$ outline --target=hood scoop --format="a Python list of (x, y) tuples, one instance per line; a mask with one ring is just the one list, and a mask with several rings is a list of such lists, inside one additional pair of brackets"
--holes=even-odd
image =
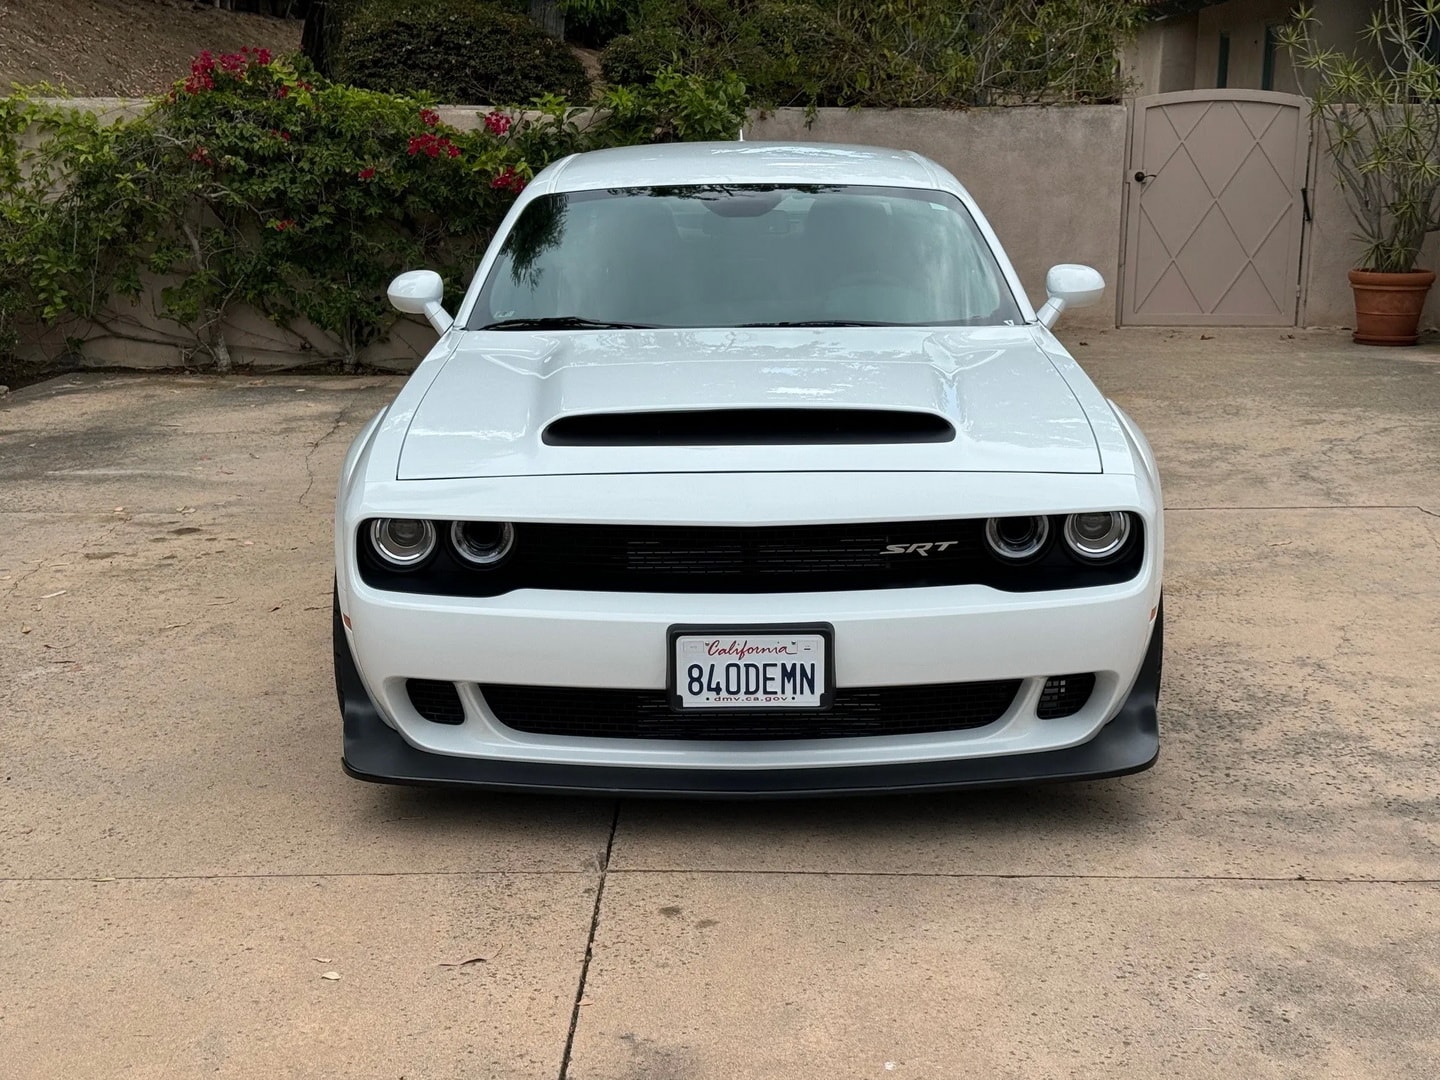
[(574, 447), (678, 446), (839, 445), (941, 443), (955, 440), (955, 427), (942, 416), (922, 411), (850, 408), (761, 408), (746, 408), (596, 413), (565, 416), (551, 422), (541, 436), (546, 445)]

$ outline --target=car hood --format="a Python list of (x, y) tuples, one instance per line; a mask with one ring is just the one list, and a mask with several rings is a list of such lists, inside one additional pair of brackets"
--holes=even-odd
[[(933, 329), (885, 328), (523, 332), (465, 331), (415, 408), (400, 452), (398, 480), (557, 474), (661, 472), (895, 471), (1097, 473), (1102, 470), (1096, 442), (1082, 406), (1027, 327)], [(542, 435), (559, 418), (591, 414), (775, 408), (892, 410), (936, 414), (954, 426), (955, 438), (943, 441), (810, 443), (784, 434), (740, 445), (554, 445)]]

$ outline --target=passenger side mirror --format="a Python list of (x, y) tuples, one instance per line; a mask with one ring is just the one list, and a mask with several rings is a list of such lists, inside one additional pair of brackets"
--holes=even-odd
[(1059, 264), (1052, 267), (1047, 274), (1046, 284), (1048, 299), (1037, 313), (1038, 321), (1047, 328), (1053, 327), (1062, 312), (1069, 307), (1081, 307), (1093, 305), (1101, 299), (1105, 286), (1103, 276), (1092, 267), (1078, 264)]
[(387, 291), (390, 302), (397, 310), (409, 314), (423, 315), (440, 334), (444, 334), (453, 324), (453, 320), (443, 307), (443, 281), (438, 273), (428, 270), (417, 270), (403, 273), (392, 280)]

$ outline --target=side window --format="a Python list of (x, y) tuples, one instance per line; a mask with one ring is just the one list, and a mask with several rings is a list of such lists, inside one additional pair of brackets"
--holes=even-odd
[(1265, 91), (1272, 91), (1274, 87), (1275, 69), (1278, 44), (1277, 29), (1274, 25), (1266, 25), (1264, 33), (1261, 84), (1260, 88)]

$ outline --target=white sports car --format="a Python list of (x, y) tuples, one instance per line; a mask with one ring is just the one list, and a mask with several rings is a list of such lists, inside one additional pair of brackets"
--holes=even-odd
[(1062, 309), (1099, 300), (1101, 275), (1086, 266), (1055, 266), (1037, 313), (985, 218), (955, 178), (920, 155), (874, 148), (738, 143), (632, 147), (570, 157), (540, 172), (509, 212), (452, 321), (434, 272), (404, 273), (389, 290), (398, 309), (427, 317), (441, 337), (393, 401), (357, 437), (342, 467), (335, 517), (335, 659), (347, 772), (364, 780), (655, 795), (814, 795), (1096, 778), (1143, 770), (1155, 761), (1162, 644), (1162, 498), (1154, 456), (1135, 424), (1100, 393), (1049, 330)]

